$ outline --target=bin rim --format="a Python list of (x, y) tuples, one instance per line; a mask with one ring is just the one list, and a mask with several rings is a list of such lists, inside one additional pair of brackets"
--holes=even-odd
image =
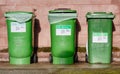
[(76, 10), (66, 9), (62, 9), (58, 10), (60, 9), (56, 9), (54, 10), (50, 10), (49, 13), (76, 13)]
[(11, 14), (18, 13), (22, 13), (33, 14), (33, 12), (21, 11), (9, 11), (5, 13), (7, 14)]
[(111, 12), (89, 12), (86, 14), (86, 18), (111, 18), (111, 19), (115, 17), (115, 15)]

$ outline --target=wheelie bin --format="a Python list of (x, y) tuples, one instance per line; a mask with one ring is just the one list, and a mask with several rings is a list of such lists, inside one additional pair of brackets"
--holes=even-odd
[(86, 16), (87, 17), (88, 25), (88, 62), (91, 63), (104, 63), (108, 64), (111, 63), (112, 45), (112, 29), (113, 21), (112, 21), (114, 17), (115, 16), (111, 13), (113, 12), (106, 13), (108, 12), (95, 12), (91, 13), (93, 12), (88, 12)]
[(9, 54), (9, 58), (10, 64), (30, 64), (30, 59), (32, 52), (32, 19), (33, 13), (31, 12), (15, 11), (11, 12), (6, 12), (4, 16), (6, 17), (7, 28), (8, 34), (8, 44)]
[(57, 9), (53, 10), (50, 10), (49, 13), (48, 17), (50, 24), (51, 41), (51, 50), (53, 62), (53, 64), (73, 64), (74, 62), (75, 46), (76, 46), (75, 42), (76, 44), (75, 40), (76, 22), (77, 15), (76, 10), (64, 9)]

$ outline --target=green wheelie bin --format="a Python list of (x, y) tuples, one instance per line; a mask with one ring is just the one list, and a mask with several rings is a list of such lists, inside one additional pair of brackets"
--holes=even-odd
[(75, 45), (76, 47), (75, 41), (76, 21), (77, 15), (76, 10), (64, 9), (62, 10), (61, 8), (60, 10), (58, 9), (54, 10), (50, 10), (49, 13), (48, 17), (50, 24), (51, 40), (51, 50), (53, 62), (53, 64), (71, 64), (75, 63), (73, 62), (75, 51)]
[(8, 34), (8, 44), (9, 54), (9, 58), (10, 64), (30, 64), (30, 60), (32, 52), (32, 19), (33, 13), (31, 12), (15, 11), (11, 12), (6, 12), (4, 16), (6, 17), (7, 28)]
[(111, 13), (113, 12), (106, 13), (108, 12), (92, 12), (94, 13), (88, 12), (86, 16), (87, 17), (88, 25), (88, 62), (91, 63), (102, 63), (107, 64), (111, 63), (112, 46), (112, 31), (113, 21), (112, 21), (114, 17), (115, 16)]

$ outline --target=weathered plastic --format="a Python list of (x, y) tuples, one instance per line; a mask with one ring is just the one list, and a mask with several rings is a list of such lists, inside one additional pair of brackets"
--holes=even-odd
[(114, 17), (114, 15), (110, 12), (111, 13), (101, 12), (96, 12), (92, 13), (88, 12), (86, 16), (87, 17), (88, 25), (88, 62), (91, 63), (109, 63), (107, 64), (111, 63), (112, 46), (112, 27), (113, 21), (112, 21)]
[(76, 22), (77, 14), (75, 10), (52, 10), (48, 12), (50, 13), (49, 14), (48, 16), (50, 24), (51, 38), (51, 48), (53, 59), (53, 64), (73, 64), (73, 60), (75, 51), (75, 38)]
[(32, 12), (21, 12), (15, 11), (17, 12), (6, 12), (5, 14), (7, 26), (8, 34), (8, 42), (9, 54), (9, 58), (10, 64), (30, 64), (30, 59), (32, 52), (32, 16), (33, 16)]

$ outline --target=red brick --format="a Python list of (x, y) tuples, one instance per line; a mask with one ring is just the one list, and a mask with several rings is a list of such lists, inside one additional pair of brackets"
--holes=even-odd
[(111, 0), (103, 0), (105, 1), (97, 0), (70, 0), (72, 1), (67, 1), (67, 4), (111, 4)]
[(0, 5), (5, 5), (6, 4), (6, 0), (0, 0)]
[(114, 43), (118, 43), (119, 42), (120, 44), (120, 34), (119, 34), (115, 36), (113, 34), (113, 41)]
[(29, 5), (30, 4), (30, 0), (25, 1), (27, 0), (6, 0), (6, 4), (9, 5), (15, 6), (18, 5)]
[(115, 23), (114, 27), (115, 25), (115, 31), (113, 31), (113, 36), (119, 35), (120, 33), (120, 24), (116, 25)]
[(9, 5), (11, 6), (2, 6), (1, 9), (4, 13), (10, 11), (27, 11), (32, 12), (33, 10), (33, 6), (13, 6)]
[(113, 5), (114, 4), (120, 5), (120, 0), (113, 0), (111, 1)]
[(8, 48), (7, 39), (7, 29), (5, 25), (3, 26), (1, 26), (0, 29), (0, 50)]
[(55, 5), (64, 4), (64, 5), (69, 4), (111, 4), (111, 0), (103, 0), (105, 1), (97, 0), (68, 0), (70, 1), (66, 0), (56, 0), (58, 1), (50, 0), (43, 0), (45, 1), (41, 0), (32, 0), (29, 2), (33, 5), (39, 5), (40, 6), (41, 5), (46, 6), (50, 6), (51, 4), (51, 6)]
[(66, 3), (66, 0), (55, 0), (57, 1), (53, 0), (31, 0), (30, 3), (31, 5), (44, 6), (52, 6), (62, 4)]

